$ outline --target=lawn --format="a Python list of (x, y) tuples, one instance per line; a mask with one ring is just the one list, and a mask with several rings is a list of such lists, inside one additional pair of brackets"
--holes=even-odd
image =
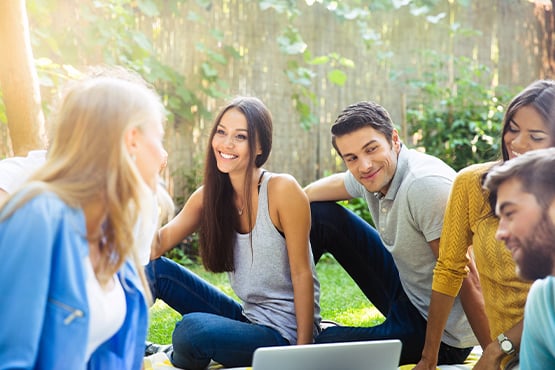
[[(321, 313), (323, 319), (332, 320), (344, 325), (359, 326), (371, 326), (381, 322), (383, 317), (368, 301), (352, 280), (331, 256), (325, 254), (316, 267), (317, 272), (321, 287), (321, 295), (320, 299)], [(165, 344), (171, 343), (171, 335), (176, 321), (180, 320), (180, 315), (161, 301), (157, 301), (151, 309), (151, 324), (149, 329), (148, 340), (156, 343)], [(206, 272), (201, 266), (187, 266), (194, 272), (206, 279), (226, 293), (235, 297), (229, 285), (225, 274), (214, 274)]]

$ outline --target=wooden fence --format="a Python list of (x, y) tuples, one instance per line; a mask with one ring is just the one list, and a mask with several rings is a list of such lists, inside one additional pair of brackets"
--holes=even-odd
[[(403, 129), (405, 108), (418, 97), (408, 83), (409, 79), (424, 78), (426, 72), (443, 73), (454, 78), (457, 73), (448, 62), (439, 70), (430, 71), (431, 64), (438, 55), (450, 55), (454, 57), (468, 57), (469, 61), (487, 66), (490, 70), (481, 83), (492, 85), (524, 86), (535, 79), (550, 75), (549, 62), (550, 45), (546, 40), (552, 15), (549, 10), (528, 0), (471, 0), (469, 6), (463, 7), (447, 0), (434, 9), (434, 15), (445, 14), (431, 19), (412, 14), (407, 5), (394, 11), (372, 13), (369, 26), (374, 30), (377, 41), (369, 45), (361, 38), (356, 22), (345, 22), (319, 4), (310, 6), (301, 0), (302, 14), (294, 22), (314, 55), (326, 55), (335, 52), (355, 62), (355, 68), (346, 69), (347, 81), (343, 87), (334, 86), (325, 78), (330, 65), (314, 66), (316, 74), (311, 87), (318, 98), (312, 106), (319, 123), (309, 129), (302, 128), (291, 100), (291, 86), (283, 70), (291, 57), (279, 52), (276, 38), (287, 26), (287, 18), (272, 10), (261, 10), (257, 1), (222, 0), (211, 2), (210, 9), (201, 8), (194, 1), (182, 2), (178, 15), (163, 11), (152, 38), (159, 57), (185, 75), (188, 81), (195, 82), (203, 56), (195, 50), (200, 41), (208, 48), (218, 49), (218, 41), (209, 35), (212, 28), (223, 30), (225, 43), (234, 45), (243, 56), (219, 67), (218, 74), (229, 86), (225, 92), (229, 95), (252, 95), (261, 98), (272, 112), (274, 120), (274, 147), (266, 168), (276, 172), (292, 173), (303, 185), (323, 175), (343, 169), (341, 161), (335, 156), (330, 142), (329, 127), (343, 107), (361, 100), (375, 100), (387, 108), (398, 127)], [(170, 156), (167, 176), (176, 199), (187, 196), (187, 184), (198, 180), (211, 121), (202, 119), (197, 122), (183, 122), (167, 128), (166, 145)], [(206, 98), (205, 104), (215, 114), (226, 101)], [(205, 22), (194, 22), (187, 16), (193, 11), (205, 18)], [(5, 131), (0, 133), (0, 146), (7, 147)], [(147, 29), (152, 26), (143, 22), (140, 27)]]

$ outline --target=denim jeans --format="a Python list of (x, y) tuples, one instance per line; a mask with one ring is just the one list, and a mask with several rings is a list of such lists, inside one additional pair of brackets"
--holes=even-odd
[[(389, 339), (400, 339), (403, 344), (400, 365), (419, 362), (424, 344), (427, 323), (417, 309), (410, 301), (403, 289), (397, 268), (391, 254), (385, 247), (377, 231), (364, 220), (351, 211), (334, 202), (311, 202), (312, 223), (310, 237), (315, 263), (326, 251), (331, 254), (351, 277), (369, 300), (385, 316), (385, 321), (381, 324), (371, 327), (329, 327), (316, 338), (315, 343), (321, 343)], [(450, 364), (463, 362), (473, 348), (458, 349), (442, 343), (440, 350), (438, 364)]]
[(242, 307), (239, 303), (173, 260), (162, 257), (150, 262), (145, 269), (152, 293), (153, 298), (161, 299), (171, 307), (184, 316), (177, 324), (172, 335), (173, 353), (170, 358), (174, 366), (186, 369), (204, 369), (213, 360), (227, 367), (241, 367), (250, 366), (255, 349), (259, 347), (283, 345), (290, 344), (275, 329), (252, 323), (242, 314)]

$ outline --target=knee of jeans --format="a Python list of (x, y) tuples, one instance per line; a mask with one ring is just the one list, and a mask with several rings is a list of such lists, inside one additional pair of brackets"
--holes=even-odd
[(203, 313), (191, 313), (183, 316), (181, 320), (177, 322), (174, 330), (172, 334), (172, 342), (175, 350), (180, 351), (194, 351), (196, 347), (202, 347), (204, 341), (209, 341), (210, 334), (211, 330), (207, 328), (206, 321), (203, 317)]
[(205, 346), (205, 342), (209, 341), (209, 337), (203, 328), (202, 321), (190, 316), (195, 314), (188, 314), (183, 316), (182, 320), (176, 324), (172, 337), (172, 342), (173, 350), (171, 358), (172, 364), (180, 368), (187, 368), (202, 369), (206, 368), (210, 361), (210, 356), (208, 351), (208, 347)]

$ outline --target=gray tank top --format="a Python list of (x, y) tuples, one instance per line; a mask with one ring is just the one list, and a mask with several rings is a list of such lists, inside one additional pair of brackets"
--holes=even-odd
[[(293, 287), (285, 239), (278, 231), (271, 221), (268, 204), (268, 182), (271, 177), (271, 173), (266, 173), (260, 186), (257, 216), (252, 232), (252, 249), (249, 234), (242, 234), (236, 233), (236, 242), (234, 252), (234, 263), (235, 271), (229, 273), (230, 282), (235, 294), (242, 300), (244, 315), (253, 323), (268, 326), (276, 330), (292, 344), (296, 344), (297, 338), (297, 330), (294, 302)], [(314, 336), (319, 332), (320, 317), (319, 296), (319, 284), (315, 271), (312, 257), (311, 264), (314, 286)]]

